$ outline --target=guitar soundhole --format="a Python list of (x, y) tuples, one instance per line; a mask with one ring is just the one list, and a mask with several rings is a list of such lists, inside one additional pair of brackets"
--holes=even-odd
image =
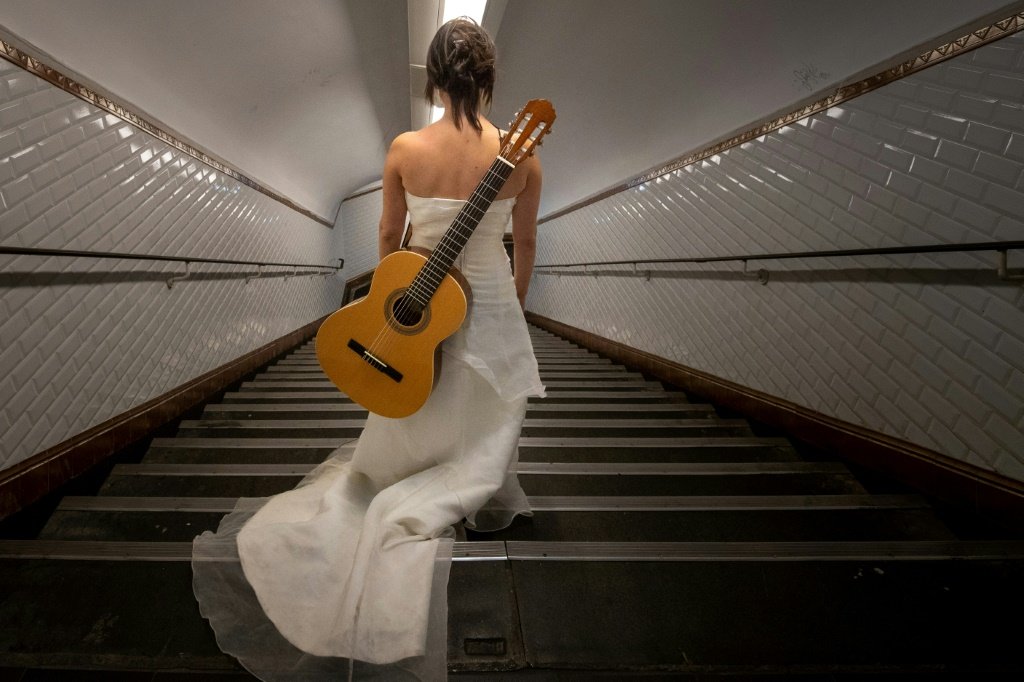
[(388, 303), (390, 314), (390, 319), (394, 328), (403, 333), (414, 333), (422, 328), (429, 320), (429, 310), (425, 310), (421, 305), (411, 298), (403, 295), (392, 296)]
[(392, 313), (397, 322), (403, 326), (410, 327), (415, 326), (422, 318), (422, 310), (418, 304), (406, 297), (401, 297), (393, 306)]

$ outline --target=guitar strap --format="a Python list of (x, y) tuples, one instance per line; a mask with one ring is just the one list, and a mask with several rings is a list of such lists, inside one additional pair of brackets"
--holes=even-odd
[[(411, 223), (406, 226), (400, 249), (406, 250), (411, 239), (413, 229), (413, 225)], [(496, 128), (499, 139), (499, 146), (502, 144), (507, 132)]]

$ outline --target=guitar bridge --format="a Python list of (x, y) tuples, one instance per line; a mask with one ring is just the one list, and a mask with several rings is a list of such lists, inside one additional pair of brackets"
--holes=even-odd
[(401, 382), (403, 375), (385, 362), (371, 353), (362, 345), (353, 339), (350, 339), (347, 344), (348, 348), (352, 350), (371, 366), (395, 381), (396, 383)]

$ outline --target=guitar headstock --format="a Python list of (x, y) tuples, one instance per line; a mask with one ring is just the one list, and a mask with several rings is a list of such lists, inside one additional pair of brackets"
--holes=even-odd
[(534, 153), (536, 147), (540, 145), (543, 137), (550, 132), (552, 124), (556, 116), (554, 108), (549, 101), (542, 99), (529, 100), (526, 105), (518, 114), (514, 122), (510, 124), (509, 131), (502, 140), (502, 146), (499, 155), (513, 165), (517, 165)]

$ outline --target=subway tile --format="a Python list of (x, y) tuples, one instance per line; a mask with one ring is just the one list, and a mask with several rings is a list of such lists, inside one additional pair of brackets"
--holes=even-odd
[(911, 104), (901, 104), (897, 108), (894, 119), (901, 123), (918, 128), (925, 126), (930, 112), (927, 108)]
[(965, 414), (976, 424), (984, 423), (992, 408), (987, 404), (978, 399), (976, 392), (968, 390), (956, 382), (951, 382), (947, 388), (945, 395), (952, 404), (956, 406), (958, 413), (954, 418), (948, 420), (948, 424), (954, 424), (959, 413)]
[(939, 145), (939, 138), (935, 136), (921, 131), (909, 128), (904, 131), (900, 144), (900, 147), (917, 155), (922, 155), (928, 157), (934, 157)]
[(983, 151), (979, 156), (973, 171), (979, 175), (1007, 186), (1013, 186), (1021, 172), (1024, 171), (1024, 165)]
[(1024, 480), (1024, 462), (1010, 450), (1009, 452), (1001, 452), (999, 456), (993, 463), (993, 469), (997, 472), (1016, 480)]
[(1002, 153), (1006, 147), (1010, 137), (1010, 132), (1006, 130), (975, 121), (971, 121), (968, 126), (964, 140), (968, 143), (977, 146), (982, 149), (998, 153)]
[[(1024, 161), (1024, 134), (1013, 133), (1005, 151), (1005, 155), (1013, 159)], [(0, 140), (0, 149), (2, 149), (2, 140)], [(1020, 114), (1024, 117), (1024, 111)], [(0, 156), (2, 156), (2, 151), (0, 151)]]
[(935, 184), (940, 184), (944, 181), (948, 168), (943, 165), (920, 156), (914, 156), (909, 169), (910, 174)]
[(1001, 451), (1001, 447), (982, 429), (965, 415), (961, 415), (955, 424), (955, 431), (968, 443), (972, 450), (973, 457), (968, 456), (968, 462), (984, 468), (992, 468), (988, 460)]
[[(951, 351), (958, 356), (962, 356), (971, 340), (968, 335), (953, 325), (937, 317), (933, 317), (929, 322), (927, 331), (935, 341)], [(951, 307), (953, 306), (947, 301), (946, 306)], [(957, 314), (954, 307), (954, 315)]]
[(50, 135), (59, 134), (65, 132), (71, 126), (72, 122), (70, 112), (65, 109), (58, 109), (46, 113), (43, 118), (45, 128)]
[(4, 203), (8, 208), (12, 208), (25, 200), (33, 194), (34, 190), (28, 176), (22, 176), (0, 188), (0, 194)]
[(67, 202), (63, 202), (57, 197), (56, 193), (61, 187), (65, 180), (61, 180), (51, 188), (51, 192), (54, 193), (54, 201), (58, 202), (45, 212), (43, 216), (50, 231), (54, 231), (63, 223), (71, 217), (70, 208)]
[(47, 137), (47, 132), (44, 123), (41, 119), (30, 119), (19, 127), (19, 132), (22, 140), (25, 145), (32, 145)]
[(943, 369), (923, 356), (918, 356), (911, 362), (910, 369), (928, 386), (941, 393), (945, 390), (950, 380), (948, 371)]
[(995, 107), (994, 113), (989, 119), (993, 125), (1009, 131), (1024, 132), (1024, 104), (1009, 102), (1000, 102)]
[(1019, 50), (1009, 47), (1003, 47), (998, 44), (990, 44), (974, 50), (971, 54), (971, 62), (974, 66), (989, 69), (1012, 70), (1015, 62), (1020, 54)]
[[(953, 210), (957, 200), (957, 196), (924, 182), (919, 190), (918, 195), (918, 201), (921, 206), (934, 210), (941, 214), (950, 214)], [(898, 201), (897, 206), (897, 214), (900, 207)]]
[(970, 454), (968, 444), (954, 433), (939, 419), (935, 419), (928, 427), (927, 432), (930, 437), (943, 449), (945, 453), (951, 455), (955, 458), (964, 459)]
[(961, 197), (956, 201), (956, 206), (952, 214), (952, 218), (970, 227), (989, 235), (994, 229), (1000, 217), (998, 213)]
[(55, 181), (59, 176), (59, 169), (55, 163), (41, 163), (29, 172), (29, 174), (33, 185), (36, 189), (40, 189), (49, 185)]
[(982, 84), (986, 79), (986, 73), (983, 69), (972, 68), (964, 66), (949, 66), (945, 69), (944, 82), (955, 89), (978, 90)]
[[(12, 167), (8, 159), (0, 159), (0, 187), (4, 186), (15, 179), (15, 175)], [(0, 203), (0, 211), (3, 211), (3, 205), (1, 200)]]
[(920, 89), (922, 85), (919, 73), (913, 76), (894, 81), (886, 85), (883, 91), (888, 95), (906, 100), (915, 101), (919, 98)]
[[(860, 160), (859, 172), (870, 181), (879, 185), (886, 185), (889, 181), (893, 171), (881, 164), (866, 158)], [(880, 148), (880, 143), (877, 148)]]
[(874, 91), (856, 99), (850, 103), (851, 107), (872, 113), (883, 119), (891, 118), (894, 114), (899, 102), (896, 98), (890, 96), (883, 91)]
[(957, 94), (957, 90), (951, 88), (930, 84), (923, 84), (920, 89), (917, 99), (918, 102), (932, 109), (937, 109), (941, 111), (947, 111), (952, 108), (955, 99)]
[(0, 160), (4, 159), (22, 148), (23, 144), (16, 128), (12, 130), (0, 131)]
[(1024, 431), (1000, 414), (992, 414), (984, 425), (986, 432), (1007, 451), (1013, 453), (1024, 452)]
[(883, 188), (875, 184), (869, 186), (867, 194), (867, 200), (871, 203), (890, 213), (892, 212), (898, 199), (898, 195)]
[(937, 146), (935, 155), (936, 159), (953, 166), (966, 170), (971, 170), (978, 156), (978, 151), (972, 148), (946, 139), (942, 139)]
[(0, 103), (0, 129), (6, 130), (11, 129), (28, 119), (31, 115), (27, 104), (22, 100), (18, 100), (8, 103)]
[(873, 134), (880, 140), (891, 145), (898, 145), (902, 139), (905, 127), (880, 118), (876, 120)]
[(921, 181), (898, 171), (890, 171), (886, 184), (887, 188), (901, 196), (901, 198), (912, 199), (916, 196), (921, 185)]
[(42, 163), (41, 155), (38, 149), (33, 145), (26, 145), (22, 150), (15, 153), (10, 156), (10, 163), (15, 176), (22, 176), (27, 174), (39, 167)]
[(996, 210), (1011, 216), (1024, 217), (1024, 193), (1006, 188), (993, 183), (987, 183), (984, 196), (982, 203)]
[(909, 418), (913, 423), (922, 428), (926, 428), (933, 418), (918, 400), (912, 399), (905, 393), (900, 393), (896, 398), (894, 402), (900, 410), (902, 414)]
[(953, 113), (967, 117), (969, 120), (980, 121), (988, 121), (992, 119), (998, 100), (975, 93), (962, 92), (958, 92), (954, 98), (952, 106)]
[(1020, 417), (1024, 406), (1019, 395), (1014, 395), (1003, 387), (986, 377), (980, 377), (975, 393), (985, 396), (985, 401), (990, 407), (994, 408), (996, 413), (1004, 419), (1017, 421)]
[[(996, 346), (1003, 333), (1001, 329), (977, 314), (965, 308), (960, 308), (957, 314), (956, 326), (984, 347), (992, 348)], [(964, 347), (960, 354), (964, 354), (968, 350)]]
[[(960, 407), (956, 403), (946, 396), (940, 394), (930, 387), (926, 386), (922, 391), (919, 400), (923, 408), (938, 422), (942, 424), (954, 424), (961, 411)], [(952, 383), (948, 385), (956, 391), (956, 384)]]
[(972, 174), (953, 168), (948, 171), (946, 178), (943, 184), (944, 188), (954, 193), (968, 197), (975, 200), (981, 199), (987, 188), (993, 185), (980, 178)]
[(985, 94), (1002, 99), (1006, 99), (1017, 102), (1024, 100), (1024, 78), (1017, 76), (1007, 74), (991, 73), (991, 72), (984, 75), (980, 90)]

